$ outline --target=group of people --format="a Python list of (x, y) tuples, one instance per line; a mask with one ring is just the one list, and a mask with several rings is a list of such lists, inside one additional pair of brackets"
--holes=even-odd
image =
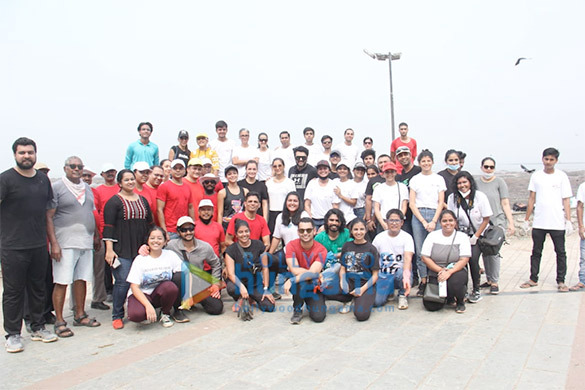
[[(282, 292), (293, 296), (292, 324), (300, 324), (305, 306), (313, 322), (325, 320), (328, 301), (338, 301), (341, 314), (352, 311), (359, 322), (369, 319), (372, 310), (397, 296), (399, 310), (407, 309), (411, 288), (416, 287), (426, 309), (435, 310), (452, 305), (459, 314), (465, 312), (465, 302), (479, 303), (483, 287), (493, 294), (499, 294), (500, 253), (482, 255), (487, 281), (480, 284), (481, 238), (490, 224), (515, 232), (505, 181), (495, 175), (495, 159), (487, 156), (481, 163), (482, 176), (477, 179), (463, 169), (464, 152), (449, 150), (445, 155), (446, 170), (433, 172), (434, 156), (429, 150), (418, 151), (416, 141), (409, 136), (406, 122), (399, 125), (400, 137), (392, 142), (390, 154), (375, 154), (372, 137), (364, 138), (363, 150), (353, 143), (354, 130), (345, 129), (343, 142), (332, 148), (332, 136), (323, 135), (320, 146), (314, 143), (315, 131), (308, 127), (303, 130), (305, 144), (292, 148), (288, 131), (280, 133), (280, 146), (270, 151), (266, 132), (258, 134), (258, 147), (249, 145), (250, 130), (239, 130), (240, 146), (227, 138), (227, 123), (216, 122), (217, 139), (210, 142), (206, 133), (197, 134), (197, 150), (189, 150), (189, 133), (182, 129), (166, 160), (159, 161), (158, 147), (149, 140), (154, 128), (148, 121), (138, 124), (139, 140), (129, 146), (123, 168), (119, 172), (113, 164), (105, 164), (99, 173), (105, 184), (91, 187), (96, 173), (85, 167), (80, 157), (72, 156), (65, 160), (63, 177), (50, 184), (47, 166), (36, 162), (36, 143), (28, 138), (18, 138), (13, 145), (16, 166), (0, 174), (0, 200), (4, 319), (7, 352), (23, 351), (21, 329), (23, 318), (33, 341), (51, 342), (74, 334), (63, 317), (66, 292), (71, 285), (73, 326), (101, 326), (85, 309), (87, 282), (93, 282), (91, 309), (112, 311), (112, 328), (123, 329), (125, 318), (133, 322), (159, 322), (166, 327), (190, 320), (185, 311), (199, 304), (210, 316), (223, 313), (222, 288), (236, 301), (232, 309), (241, 312), (253, 307), (272, 313)], [(568, 199), (572, 193), (565, 174), (553, 168), (560, 154), (552, 147), (543, 152), (544, 171), (533, 174), (526, 220), (535, 212), (530, 279), (520, 287), (527, 288), (537, 285), (542, 244), (547, 233), (551, 235), (557, 252), (559, 291), (567, 291), (564, 231), (571, 229)], [(583, 257), (583, 186), (579, 187), (579, 228), (582, 251), (580, 281), (573, 289), (585, 289), (585, 261)], [(440, 298), (430, 294), (440, 285)], [(54, 333), (44, 326), (53, 323)]]

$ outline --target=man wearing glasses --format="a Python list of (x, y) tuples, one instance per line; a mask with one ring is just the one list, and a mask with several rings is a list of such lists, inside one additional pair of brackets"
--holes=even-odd
[(293, 149), (296, 163), (294, 166), (289, 169), (289, 177), (295, 184), (296, 189), (300, 197), (300, 201), (304, 201), (304, 196), (307, 185), (309, 181), (317, 177), (317, 169), (308, 163), (309, 150), (305, 146), (300, 146)]
[(94, 318), (90, 318), (85, 311), (86, 284), (93, 281), (93, 249), (99, 250), (100, 244), (100, 238), (93, 212), (94, 208), (94, 196), (89, 186), (80, 179), (84, 168), (82, 160), (76, 156), (71, 156), (64, 162), (65, 177), (53, 184), (53, 199), (47, 211), (47, 233), (51, 248), (50, 252), (53, 260), (53, 277), (54, 281), (53, 302), (56, 317), (55, 332), (60, 337), (73, 337), (73, 332), (68, 328), (63, 316), (63, 311), (67, 286), (73, 283), (73, 295), (75, 302), (75, 311), (73, 325), (77, 326), (96, 327), (101, 324)]
[[(317, 162), (323, 160), (329, 160), (330, 155), (332, 150), (332, 137), (328, 135), (324, 135), (321, 139), (322, 151), (321, 151), (314, 156), (314, 158), (312, 155), (311, 161), (316, 160)], [(316, 161), (315, 163), (310, 165), (316, 166)]]
[(364, 150), (372, 150), (373, 148), (373, 140), (370, 136), (364, 138), (363, 143)]

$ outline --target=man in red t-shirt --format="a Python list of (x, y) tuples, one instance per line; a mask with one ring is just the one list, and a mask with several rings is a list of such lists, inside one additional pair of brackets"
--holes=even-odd
[(391, 146), (391, 157), (392, 161), (396, 161), (395, 159), (396, 151), (399, 147), (403, 146), (407, 146), (411, 152), (413, 162), (416, 158), (417, 154), (417, 144), (416, 140), (408, 136), (408, 126), (405, 122), (401, 122), (399, 126), (400, 137), (399, 137), (392, 141)]
[(286, 245), (286, 260), (288, 269), (292, 276), (284, 285), (284, 289), (287, 294), (291, 289), (292, 283), (294, 283), (293, 294), (293, 303), (294, 313), (290, 320), (291, 324), (299, 324), (302, 319), (302, 308), (304, 303), (308, 306), (310, 318), (315, 322), (320, 322), (324, 321), (327, 311), (324, 298), (321, 292), (313, 289), (327, 258), (327, 251), (324, 246), (314, 240), (315, 228), (314, 222), (311, 218), (305, 217), (300, 220), (298, 226), (298, 232), (299, 238), (290, 242)]
[(159, 222), (159, 226), (166, 230), (171, 239), (180, 237), (176, 231), (176, 225), (179, 218), (183, 216), (188, 215), (194, 219), (194, 210), (191, 201), (191, 194), (189, 186), (184, 184), (182, 180), (185, 173), (185, 164), (181, 159), (172, 160), (171, 167), (171, 179), (160, 185), (157, 191), (157, 213)]
[(228, 246), (235, 241), (235, 220), (237, 219), (241, 219), (247, 222), (250, 228), (250, 239), (262, 240), (268, 252), (270, 244), (270, 232), (266, 220), (261, 216), (257, 214), (257, 211), (260, 206), (260, 196), (257, 192), (251, 191), (246, 194), (244, 203), (245, 211), (235, 214), (229, 222), (226, 232), (226, 245)]
[(219, 223), (212, 220), (212, 217), (214, 213), (214, 206), (210, 199), (203, 199), (199, 202), (198, 209), (198, 214), (199, 218), (195, 225), (195, 237), (210, 244), (218, 258), (224, 251), (226, 246), (225, 243), (225, 234), (223, 228)]
[[(211, 200), (214, 208), (213, 221), (217, 222), (218, 213), (217, 200), (219, 190), (217, 184), (221, 184), (218, 177), (210, 173), (207, 173), (200, 178), (199, 182), (203, 188), (203, 195), (202, 199), (207, 199)], [(224, 187), (222, 186), (220, 189)]]
[[(188, 185), (190, 189), (191, 193), (191, 202), (194, 208), (198, 205), (203, 198), (204, 193), (204, 189), (199, 179), (200, 179), (202, 170), (202, 161), (198, 158), (191, 158), (187, 165), (187, 175), (183, 179), (183, 183)], [(198, 218), (198, 213), (195, 213), (196, 218)]]

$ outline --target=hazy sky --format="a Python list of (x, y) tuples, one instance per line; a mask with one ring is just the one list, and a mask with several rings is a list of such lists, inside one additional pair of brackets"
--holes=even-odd
[[(121, 166), (127, 145), (137, 139), (136, 125), (142, 120), (154, 123), (153, 141), (160, 146), (161, 159), (175, 142), (178, 130), (187, 129), (192, 135), (203, 130), (214, 136), (214, 123), (221, 118), (229, 123), (229, 138), (236, 138), (239, 127), (250, 128), (253, 141), (261, 130), (269, 134), (271, 148), (276, 145), (278, 132), (289, 129), (294, 143), (300, 143), (304, 126), (315, 127), (318, 137), (329, 133), (339, 143), (344, 129), (352, 126), (359, 141), (372, 135), (377, 152), (388, 152), (390, 141), (388, 62), (374, 61), (362, 52), (364, 48), (377, 52), (402, 52), (402, 59), (393, 62), (395, 122), (407, 121), (420, 149), (428, 148), (435, 153), (436, 169), (443, 169), (443, 153), (450, 147), (468, 152), (466, 167), (473, 170), (487, 154), (496, 158), (500, 168), (517, 169), (520, 162), (539, 167), (540, 152), (549, 145), (561, 149), (561, 163), (571, 163), (571, 169), (585, 169), (583, 112), (585, 107), (585, 56), (583, 49), (585, 5), (583, 1), (300, 1), (230, 1), (206, 2), (184, 1), (0, 1), (0, 116), (3, 127), (0, 143), (1, 171), (15, 164), (10, 148), (15, 138), (26, 135), (38, 142), (40, 160), (49, 164), (58, 178), (64, 158), (75, 153), (96, 170), (106, 161)], [(532, 58), (514, 67), (517, 57)]]

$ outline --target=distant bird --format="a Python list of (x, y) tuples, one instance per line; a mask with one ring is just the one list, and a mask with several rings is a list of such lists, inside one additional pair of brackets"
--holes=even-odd
[(515, 66), (519, 65), (522, 60), (528, 60), (532, 58), (528, 58), (520, 57), (520, 59), (519, 57), (515, 63)]
[(520, 163), (521, 168), (527, 173), (531, 174), (531, 173), (535, 172), (535, 169), (529, 169), (523, 165), (521, 164)]

